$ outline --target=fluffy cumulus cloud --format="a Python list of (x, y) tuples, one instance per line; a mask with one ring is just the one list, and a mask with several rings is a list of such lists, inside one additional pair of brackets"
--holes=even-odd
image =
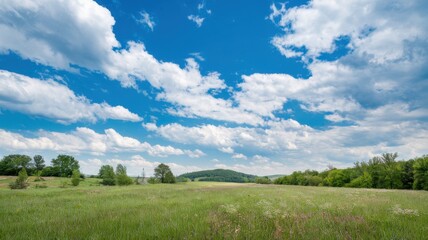
[(25, 59), (29, 59), (43, 64), (63, 69), (71, 69), (70, 63), (85, 67), (89, 69), (98, 69), (104, 61), (105, 57), (110, 54), (112, 47), (119, 47), (120, 45), (112, 31), (112, 27), (115, 21), (108, 10), (98, 5), (95, 1), (79, 0), (74, 1), (60, 0), (51, 0), (47, 1), (1, 1), (0, 8), (0, 31), (3, 35), (0, 39), (0, 50), (4, 52), (11, 51), (15, 52)]
[(106, 103), (91, 103), (85, 96), (78, 96), (66, 86), (52, 80), (41, 80), (2, 70), (0, 70), (0, 107), (6, 109), (14, 110), (28, 114), (50, 118), (62, 123), (70, 123), (80, 121), (89, 121), (94, 122), (98, 120), (115, 119), (129, 121), (138, 121), (143, 120), (136, 114), (131, 112), (122, 106), (111, 106)]
[(200, 73), (198, 64), (192, 59), (188, 59), (185, 67), (181, 68), (178, 64), (160, 61), (147, 52), (143, 44), (131, 41), (122, 49), (112, 30), (115, 21), (108, 9), (104, 8), (93, 1), (50, 1), (41, 2), (21, 1), (22, 2), (4, 1), (0, 5), (0, 30), (3, 34), (0, 40), (0, 52), (5, 53), (12, 51), (24, 58), (46, 65), (61, 69), (72, 70), (72, 66), (76, 65), (90, 70), (104, 72), (109, 78), (120, 81), (123, 87), (138, 87), (137, 81), (147, 81), (160, 92), (156, 99), (170, 102), (175, 106), (168, 111), (173, 114), (189, 117), (202, 117), (241, 123), (258, 124), (262, 122), (260, 117), (233, 107), (233, 101), (219, 98), (212, 95), (211, 91), (222, 91), (227, 87), (218, 73), (214, 72), (204, 76)]
[(178, 155), (186, 155), (192, 158), (197, 158), (206, 154), (199, 150), (183, 150), (171, 146), (153, 145), (147, 142), (141, 142), (134, 138), (123, 136), (113, 129), (107, 129), (102, 133), (98, 133), (91, 129), (83, 127), (80, 127), (69, 133), (42, 131), (37, 132), (34, 137), (27, 137), (20, 134), (0, 129), (0, 139), (1, 137), (0, 147), (3, 151), (28, 150), (41, 150), (61, 152), (72, 153), (89, 153), (95, 155), (103, 155), (107, 153), (145, 152), (152, 156), (163, 157)]
[[(314, 169), (323, 170), (329, 165), (340, 167), (351, 166), (354, 162), (365, 160), (384, 152), (399, 152), (401, 157), (410, 158), (425, 154), (428, 141), (428, 127), (424, 123), (406, 122), (398, 122), (392, 119), (385, 121), (386, 124), (380, 125), (375, 113), (372, 113), (374, 120), (365, 122), (363, 126), (338, 126), (322, 130), (315, 129), (292, 120), (270, 121), (263, 127), (229, 127), (209, 125), (203, 125), (195, 127), (187, 127), (177, 124), (170, 124), (159, 126), (150, 125), (148, 129), (172, 141), (185, 144), (217, 147), (221, 152), (228, 149), (250, 150), (263, 154), (268, 154), (273, 162), (284, 164), (281, 170), (288, 173), (293, 169)], [(248, 160), (239, 164), (241, 170), (246, 170), (241, 166), (253, 167), (248, 169), (252, 172), (257, 170), (257, 166), (268, 166), (271, 160), (262, 155), (257, 155), (250, 159), (242, 154), (233, 154), (232, 158)], [(276, 173), (265, 169), (265, 173)]]
[[(135, 176), (142, 176), (144, 170), (146, 177), (152, 176), (156, 167), (160, 164), (160, 162), (147, 160), (143, 156), (139, 155), (135, 155), (127, 159), (117, 158), (100, 159), (96, 158), (82, 161), (79, 161), (82, 171), (93, 174), (97, 174), (99, 169), (103, 165), (110, 165), (114, 167), (118, 164), (121, 164), (127, 167), (127, 171), (128, 175)], [(196, 166), (190, 165), (186, 165), (178, 164), (174, 162), (169, 162), (165, 163), (170, 167), (174, 175), (179, 175), (184, 173), (202, 170), (201, 168)]]
[[(427, 111), (427, 101), (423, 94), (428, 90), (425, 66), (428, 62), (428, 27), (425, 23), (428, 19), (425, 13), (428, 5), (425, 1), (410, 1), (396, 0), (391, 2), (379, 1), (338, 1), (314, 0), (305, 5), (287, 9), (285, 4), (271, 6), (272, 14), (268, 17), (284, 30), (284, 34), (273, 38), (272, 43), (287, 58), (299, 57), (305, 62), (312, 75), (307, 79), (299, 79), (286, 74), (267, 74), (257, 73), (243, 76), (242, 91), (235, 94), (242, 109), (266, 116), (270, 116), (290, 99), (298, 100), (306, 111), (331, 112), (327, 119), (334, 121), (347, 120), (358, 120), (374, 109), (387, 106), (404, 105), (410, 111)], [(327, 60), (328, 53), (339, 57), (335, 60)], [(258, 104), (261, 100), (266, 104)]]

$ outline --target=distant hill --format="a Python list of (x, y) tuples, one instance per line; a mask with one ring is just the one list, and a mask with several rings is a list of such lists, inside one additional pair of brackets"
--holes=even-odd
[(233, 170), (219, 169), (216, 169), (212, 170), (207, 170), (195, 172), (188, 173), (180, 175), (179, 177), (189, 178), (193, 181), (202, 181), (223, 182), (237, 182), (241, 183), (248, 182), (254, 182), (257, 176), (234, 171)]

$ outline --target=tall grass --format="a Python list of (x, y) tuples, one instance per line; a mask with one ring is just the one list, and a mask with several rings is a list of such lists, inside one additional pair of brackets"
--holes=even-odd
[(424, 239), (428, 234), (428, 192), (417, 191), (331, 188), (323, 187), (310, 187), (198, 182), (167, 185), (137, 185), (122, 187), (112, 187), (96, 186), (97, 180), (88, 178), (77, 187), (58, 188), (62, 179), (49, 179), (49, 188), (20, 190), (0, 189), (0, 239), (7, 239), (242, 239)]

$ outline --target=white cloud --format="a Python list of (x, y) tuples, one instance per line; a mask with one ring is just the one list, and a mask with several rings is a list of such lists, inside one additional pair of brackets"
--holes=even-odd
[(25, 59), (29, 59), (42, 64), (62, 69), (71, 69), (70, 64), (75, 64), (91, 69), (99, 70), (100, 63), (103, 63), (113, 47), (121, 47), (112, 30), (115, 20), (107, 9), (98, 5), (95, 1), (75, 0), (77, 1), (58, 0), (51, 0), (49, 1), (3, 1), (0, 5), (0, 32), (2, 32), (0, 39), (0, 52), (6, 52), (9, 50), (15, 52)]
[(234, 159), (238, 159), (247, 160), (248, 159), (246, 155), (245, 157), (245, 155), (241, 153), (239, 153), (232, 155), (233, 160)]
[(197, 15), (190, 15), (189, 14), (188, 19), (191, 21), (195, 22), (198, 27), (201, 27), (205, 19), (206, 18), (201, 17)]
[[(300, 124), (293, 120), (268, 121), (264, 127), (236, 127), (230, 128), (221, 126), (205, 125), (194, 127), (187, 127), (177, 124), (169, 124), (151, 129), (166, 139), (180, 143), (207, 146), (219, 149), (226, 149), (231, 148), (259, 153), (251, 158), (250, 164), (243, 164), (243, 166), (261, 166), (268, 162), (277, 162), (285, 165), (283, 170), (298, 169), (302, 170), (308, 168), (322, 170), (331, 165), (338, 167), (348, 167), (357, 161), (367, 160), (375, 155), (386, 152), (398, 152), (403, 159), (411, 158), (425, 154), (428, 141), (428, 126), (422, 122), (415, 121), (410, 117), (402, 119), (402, 117), (415, 115), (420, 116), (421, 112), (414, 113), (401, 109), (403, 115), (384, 119), (385, 111), (399, 113), (400, 106), (395, 106), (380, 112), (377, 110), (369, 113), (366, 118), (351, 126), (337, 126), (319, 130)], [(277, 170), (270, 173), (278, 173), (279, 169), (271, 168)]]
[(6, 151), (25, 150), (35, 150), (58, 151), (70, 153), (89, 153), (95, 155), (103, 155), (107, 153), (140, 152), (145, 152), (152, 156), (161, 157), (167, 157), (173, 155), (186, 155), (193, 158), (197, 158), (205, 155), (200, 149), (192, 150), (183, 150), (171, 146), (153, 145), (146, 142), (141, 142), (134, 138), (123, 136), (113, 129), (107, 129), (102, 133), (97, 133), (90, 128), (80, 127), (73, 131), (68, 133), (42, 131), (36, 132), (36, 137), (26, 137), (20, 134), (0, 129), (0, 137), (2, 140), (0, 143), (0, 148)]
[(234, 149), (230, 147), (222, 147), (218, 149), (218, 150), (222, 152), (231, 154), (234, 153)]
[[(306, 5), (286, 9), (283, 3), (279, 9), (275, 4), (270, 7), (272, 11), (268, 18), (283, 28), (284, 34), (273, 38), (272, 43), (287, 57), (301, 57), (306, 63), (312, 75), (307, 79), (296, 78), (286, 74), (269, 74), (257, 73), (242, 76), (243, 81), (239, 86), (243, 91), (235, 92), (234, 96), (241, 109), (262, 116), (273, 117), (277, 111), (282, 109), (289, 100), (296, 100), (301, 103), (301, 108), (308, 111), (325, 112), (329, 114), (326, 118), (335, 121), (349, 120), (354, 121), (364, 116), (367, 111), (388, 105), (403, 103), (412, 108), (417, 108), (421, 111), (428, 111), (427, 106), (428, 102), (424, 94), (428, 91), (425, 67), (428, 63), (428, 27), (424, 22), (428, 21), (428, 17), (425, 13), (428, 6), (424, 1), (403, 1), (399, 0), (387, 5), (384, 1), (337, 1), (313, 0)], [(348, 41), (347, 46), (348, 52), (339, 53), (337, 60), (327, 61), (320, 55), (332, 53), (339, 47), (335, 44), (339, 40)]]
[[(161, 162), (154, 161), (150, 161), (139, 155), (135, 155), (128, 159), (115, 158), (105, 159), (96, 159), (80, 160), (79, 162), (81, 166), (81, 171), (87, 174), (98, 174), (99, 168), (103, 165), (110, 165), (115, 168), (119, 163), (127, 167), (127, 174), (133, 176), (142, 176), (143, 168), (146, 175), (146, 177), (153, 176), (154, 170)], [(168, 162), (164, 163), (170, 167), (173, 174), (177, 176), (184, 173), (203, 170), (199, 167), (190, 165), (183, 165), (172, 162)]]
[(227, 87), (218, 73), (212, 72), (204, 76), (200, 73), (198, 64), (192, 58), (188, 59), (185, 67), (181, 68), (178, 64), (160, 61), (147, 52), (143, 44), (130, 41), (125, 48), (121, 48), (112, 31), (115, 21), (108, 10), (93, 1), (57, 1), (52, 0), (43, 2), (3, 2), (0, 6), (0, 31), (3, 33), (0, 38), (0, 52), (5, 53), (12, 50), (24, 58), (46, 65), (61, 69), (71, 70), (73, 64), (90, 70), (103, 72), (111, 79), (120, 81), (122, 86), (138, 88), (137, 81), (148, 81), (152, 86), (160, 91), (156, 100), (167, 101), (175, 106), (168, 111), (179, 116), (209, 118), (240, 123), (259, 124), (263, 121), (256, 115), (245, 112), (233, 107), (233, 101), (215, 97), (211, 92), (224, 91)]
[(139, 23), (145, 25), (150, 28), (151, 32), (152, 31), (154, 30), (154, 26), (156, 25), (152, 18), (146, 11), (143, 11), (139, 13), (141, 18), (136, 21)]
[(52, 80), (41, 80), (2, 70), (0, 70), (0, 107), (29, 114), (50, 118), (62, 123), (71, 123), (79, 121), (87, 121), (94, 122), (98, 120), (114, 119), (128, 121), (140, 121), (143, 119), (136, 114), (121, 106), (111, 106), (106, 103), (93, 103), (84, 96), (76, 96), (75, 93), (66, 86)]

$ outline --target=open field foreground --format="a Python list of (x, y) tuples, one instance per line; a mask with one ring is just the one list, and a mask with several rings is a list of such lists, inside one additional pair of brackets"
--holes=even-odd
[(79, 187), (58, 188), (63, 179), (53, 178), (45, 182), (48, 188), (34, 188), (35, 183), (31, 182), (31, 187), (26, 190), (9, 190), (6, 183), (12, 180), (3, 176), (0, 181), (0, 239), (7, 239), (424, 239), (428, 234), (428, 191), (387, 190), (288, 186), (224, 183), (204, 183), (198, 182), (175, 184), (135, 185), (124, 187), (106, 187), (94, 185), (98, 179), (86, 179)]

